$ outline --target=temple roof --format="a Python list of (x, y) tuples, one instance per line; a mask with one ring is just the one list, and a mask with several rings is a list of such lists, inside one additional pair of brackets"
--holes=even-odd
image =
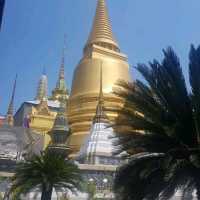
[(117, 51), (120, 51), (117, 42), (114, 37), (112, 31), (112, 29), (110, 21), (108, 14), (108, 11), (106, 5), (105, 0), (98, 0), (95, 17), (93, 23), (92, 29), (86, 45), (85, 48), (85, 49), (89, 46), (93, 44), (94, 44), (110, 49)]
[[(50, 107), (55, 108), (59, 108), (60, 106), (60, 102), (58, 101), (47, 100), (47, 105)], [(25, 103), (36, 105), (39, 105), (40, 104), (40, 100), (35, 100), (33, 101), (26, 101)]]

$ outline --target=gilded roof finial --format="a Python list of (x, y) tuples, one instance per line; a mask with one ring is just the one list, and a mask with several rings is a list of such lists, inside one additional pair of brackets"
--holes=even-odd
[(17, 77), (17, 73), (14, 81), (14, 82), (12, 94), (11, 99), (9, 104), (7, 113), (6, 118), (6, 120), (7, 124), (13, 126), (14, 120), (13, 116), (14, 112), (14, 101), (16, 89)]
[(103, 76), (102, 63), (101, 61), (100, 72), (100, 84), (99, 93), (98, 102), (96, 110), (96, 112), (95, 116), (93, 120), (94, 123), (98, 123), (108, 121), (108, 119), (105, 113), (104, 112), (104, 102), (103, 87)]
[(59, 77), (57, 83), (57, 88), (59, 88), (60, 84), (60, 80), (65, 78), (65, 74), (64, 76), (65, 72), (64, 73), (65, 69), (64, 71), (65, 63), (65, 48), (63, 48), (63, 54), (62, 52), (63, 55), (62, 56), (60, 69), (59, 73)]
[(113, 35), (112, 30), (111, 24), (109, 19), (108, 12), (106, 5), (105, 0), (98, 0), (96, 11), (96, 13), (93, 24), (91, 32), (86, 45), (85, 47), (85, 51), (90, 45), (95, 44), (105, 48), (119, 52), (120, 50), (116, 40), (115, 39)]
[(103, 103), (103, 74), (102, 67), (102, 63), (101, 61), (100, 74), (100, 85), (99, 98), (99, 102)]
[(65, 81), (65, 61), (66, 45), (66, 34), (64, 37), (64, 44), (62, 56), (60, 68), (59, 73), (58, 79), (56, 84), (56, 88), (52, 91), (52, 98), (53, 100), (57, 100), (61, 101), (63, 99), (68, 99), (68, 93)]
[(59, 88), (60, 84), (60, 80), (65, 78), (65, 71), (64, 73), (65, 69), (64, 71), (65, 64), (65, 60), (66, 48), (66, 33), (64, 36), (64, 45), (62, 55), (61, 64), (60, 68), (58, 81), (57, 84), (57, 88)]
[(65, 80), (63, 83), (63, 81), (65, 78), (65, 62), (66, 46), (66, 33), (64, 36), (64, 43), (62, 55), (60, 68), (58, 80), (56, 86), (56, 88), (62, 90), (62, 89), (66, 89), (65, 82)]
[(44, 67), (43, 73), (39, 81), (38, 87), (37, 90), (37, 94), (35, 99), (37, 100), (41, 100), (40, 101), (45, 99), (46, 101), (48, 98), (48, 79), (47, 77), (45, 68)]

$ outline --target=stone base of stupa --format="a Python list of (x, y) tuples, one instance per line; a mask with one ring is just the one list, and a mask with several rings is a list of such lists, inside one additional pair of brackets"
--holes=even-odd
[(104, 199), (109, 200), (114, 199), (114, 193), (112, 192), (114, 177), (117, 167), (118, 166), (112, 165), (93, 164), (78, 164), (79, 168), (81, 171), (86, 182), (86, 183), (94, 185), (96, 189), (95, 194), (95, 199)]

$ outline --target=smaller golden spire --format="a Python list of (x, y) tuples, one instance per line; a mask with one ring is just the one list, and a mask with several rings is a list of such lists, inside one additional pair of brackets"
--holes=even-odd
[(64, 80), (65, 78), (65, 68), (64, 70), (65, 66), (65, 60), (66, 46), (66, 33), (64, 36), (64, 42), (63, 53), (61, 61), (60, 71), (59, 72), (59, 76), (57, 84), (58, 89), (60, 85), (60, 83), (59, 85), (60, 81), (60, 80)]
[(48, 97), (48, 79), (45, 71), (45, 67), (44, 70), (39, 82), (37, 90), (37, 94), (35, 100), (39, 100), (40, 101), (44, 99), (47, 99)]
[(67, 100), (69, 95), (68, 96), (68, 92), (65, 81), (64, 68), (64, 57), (63, 55), (60, 68), (59, 72), (59, 76), (57, 81), (55, 89), (52, 91), (52, 95), (51, 99), (54, 100), (62, 101), (60, 100), (64, 99)]
[(86, 52), (87, 48), (94, 44), (98, 45), (105, 48), (119, 52), (120, 50), (118, 45), (113, 35), (110, 20), (108, 14), (108, 9), (107, 11), (105, 0), (98, 0), (96, 11), (96, 13), (93, 24), (91, 32), (86, 45), (85, 46), (85, 50)]
[(6, 118), (6, 123), (11, 126), (15, 125), (14, 124), (14, 116), (13, 118), (14, 112), (14, 101), (16, 89), (17, 78), (17, 74), (14, 81), (14, 82), (12, 94), (11, 99), (9, 104), (7, 113)]
[(58, 87), (59, 85), (59, 81), (65, 78), (64, 73), (65, 70), (64, 69), (65, 58), (64, 55), (64, 49), (63, 51), (63, 55), (61, 60), (61, 64), (59, 74), (59, 79), (57, 83)]
[(93, 123), (108, 122), (108, 119), (104, 111), (104, 103), (103, 88), (103, 76), (102, 65), (101, 63), (100, 72), (100, 87), (99, 92), (98, 103), (96, 109), (96, 113), (93, 120)]
[(103, 90), (103, 74), (102, 67), (102, 63), (101, 61), (100, 74), (100, 85), (99, 98), (99, 104), (103, 104), (104, 103)]
[(51, 99), (55, 100), (62, 101), (62, 99), (63, 99), (67, 100), (69, 95), (68, 94), (68, 93), (65, 81), (65, 56), (66, 48), (66, 44), (64, 44), (63, 53), (62, 57), (61, 62), (59, 73), (58, 79), (56, 85), (55, 89), (52, 91), (52, 95)]
[(56, 86), (56, 88), (62, 90), (62, 89), (66, 90), (65, 81), (65, 49), (63, 49), (63, 54), (61, 59), (61, 63), (59, 73), (58, 80)]

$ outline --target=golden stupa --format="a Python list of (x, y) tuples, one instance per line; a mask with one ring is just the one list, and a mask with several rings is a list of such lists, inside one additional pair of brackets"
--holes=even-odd
[[(112, 94), (112, 90), (118, 80), (130, 81), (129, 66), (126, 55), (122, 54), (120, 50), (119, 46), (113, 35), (110, 21), (108, 16), (108, 12), (106, 6), (105, 0), (98, 0), (96, 12), (91, 33), (83, 51), (83, 56), (75, 70), (73, 80), (70, 98), (69, 99), (69, 122), (71, 126), (72, 134), (70, 141), (70, 146), (74, 149), (74, 153), (78, 151), (83, 143), (86, 136), (91, 126), (92, 120), (95, 114), (96, 108), (98, 101), (99, 92), (100, 84), (100, 71), (102, 67), (103, 75), (103, 90), (105, 101), (105, 107), (118, 107), (123, 105), (121, 100)], [(115, 114), (110, 112), (111, 113), (106, 113), (111, 120), (117, 116)]]

